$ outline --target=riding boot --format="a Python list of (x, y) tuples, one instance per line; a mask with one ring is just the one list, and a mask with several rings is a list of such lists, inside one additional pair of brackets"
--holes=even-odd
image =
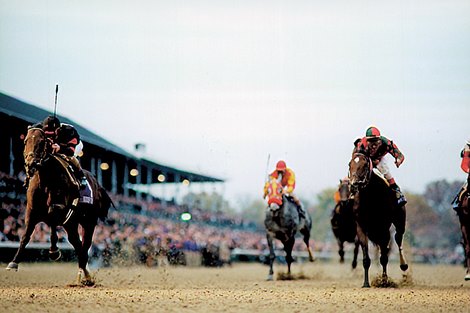
[(299, 216), (299, 218), (304, 219), (305, 219), (306, 215), (305, 210), (304, 210), (302, 205), (299, 199), (295, 196), (292, 197), (297, 207), (298, 212)]
[(408, 202), (407, 201), (399, 186), (396, 183), (391, 185), (390, 186), (394, 192), (395, 190), (398, 205), (404, 205)]
[(462, 199), (463, 199), (465, 195), (468, 191), (468, 183), (465, 183), (457, 194), (452, 202), (453, 208), (454, 210), (458, 211), (458, 210), (461, 206)]
[(74, 168), (74, 172), (75, 176), (78, 180), (80, 184), (80, 189), (82, 190), (86, 188), (87, 184), (87, 179), (85, 175), (77, 158), (73, 157), (69, 157), (70, 162), (73, 166)]

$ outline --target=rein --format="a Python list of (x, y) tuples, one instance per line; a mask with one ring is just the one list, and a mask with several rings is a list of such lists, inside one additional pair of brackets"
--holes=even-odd
[[(369, 157), (362, 153), (355, 153), (353, 159), (351, 160), (357, 163), (358, 163), (361, 155), (368, 162), (369, 166), (367, 167), (366, 168), (366, 172), (363, 178), (363, 179), (355, 181), (350, 185), (352, 186), (356, 186), (360, 188), (364, 188), (369, 182), (372, 174), (373, 169), (373, 165), (371, 160)], [(350, 169), (347, 176), (351, 179), (358, 176), (356, 172), (352, 174)]]

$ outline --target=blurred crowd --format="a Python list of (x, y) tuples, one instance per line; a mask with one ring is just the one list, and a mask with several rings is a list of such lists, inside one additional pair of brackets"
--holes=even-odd
[[(220, 266), (231, 263), (231, 250), (242, 249), (258, 252), (261, 257), (257, 260), (262, 261), (268, 253), (268, 248), (264, 228), (253, 221), (246, 221), (241, 216), (231, 215), (221, 212), (215, 212), (197, 207), (191, 207), (170, 202), (162, 202), (157, 199), (150, 201), (142, 200), (132, 197), (110, 194), (116, 207), (111, 209), (108, 218), (105, 222), (99, 222), (95, 230), (92, 248), (90, 252), (92, 264), (99, 266), (124, 265), (138, 263), (154, 266), (161, 264), (179, 264), (191, 266)], [(26, 198), (22, 179), (0, 172), (0, 242), (18, 242), (24, 231), (24, 217)], [(412, 249), (412, 253), (417, 261), (428, 263), (444, 262), (449, 263), (460, 263), (464, 254), (458, 246), (453, 253), (432, 249)], [(334, 258), (337, 254), (337, 246), (335, 242), (314, 242), (310, 243), (318, 255), (326, 254)], [(30, 242), (46, 243), (50, 242), (50, 229), (45, 223), (39, 223), (36, 227)], [(57, 227), (59, 242), (67, 242), (67, 235), (62, 227)], [(303, 240), (297, 240), (293, 251), (305, 251)], [(182, 219), (182, 213), (191, 213), (191, 220)], [(280, 242), (275, 240), (276, 248), (281, 250), (282, 246)]]

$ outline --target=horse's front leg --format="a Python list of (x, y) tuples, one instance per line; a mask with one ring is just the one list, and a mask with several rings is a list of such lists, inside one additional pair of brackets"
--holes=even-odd
[(270, 281), (274, 280), (273, 279), (273, 264), (275, 259), (275, 255), (273, 241), (273, 237), (268, 231), (266, 235), (269, 249), (269, 264), (270, 268), (269, 273), (267, 280)]
[(32, 208), (29, 202), (26, 209), (25, 222), (26, 228), (25, 232), (21, 238), (19, 247), (12, 261), (7, 265), (6, 270), (13, 270), (18, 271), (18, 264), (22, 261), (24, 251), (26, 247), (30, 240), (32, 234), (35, 228), (35, 225), (39, 222), (36, 218), (32, 218), (31, 213)]
[(371, 260), (369, 256), (368, 249), (368, 239), (367, 237), (362, 230), (362, 229), (358, 224), (357, 229), (357, 236), (363, 252), (363, 259), (364, 277), (363, 288), (368, 288), (370, 287), (369, 278), (368, 272), (371, 264)]
[(284, 243), (284, 248), (286, 255), (286, 260), (288, 268), (288, 274), (290, 277), (291, 273), (291, 265), (294, 260), (292, 256), (292, 252), (295, 241), (295, 235), (293, 235), (285, 242)]
[(382, 276), (385, 279), (387, 279), (387, 267), (388, 263), (389, 245), (389, 240), (385, 241), (387, 242), (381, 244), (380, 247), (380, 262), (382, 266), (383, 271)]
[(406, 218), (406, 209), (404, 205), (400, 207), (399, 207), (397, 212), (396, 213), (393, 221), (396, 231), (394, 238), (399, 250), (400, 263), (400, 267), (402, 271), (407, 271), (408, 267), (407, 261), (404, 254), (402, 244), (405, 230)]

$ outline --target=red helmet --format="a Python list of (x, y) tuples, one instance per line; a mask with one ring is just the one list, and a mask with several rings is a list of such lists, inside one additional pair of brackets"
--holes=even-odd
[(370, 126), (366, 131), (366, 138), (369, 139), (379, 138), (381, 135), (379, 129), (373, 126)]
[(276, 170), (279, 171), (283, 171), (283, 173), (286, 169), (287, 168), (286, 165), (285, 161), (281, 160), (277, 162), (276, 166)]

